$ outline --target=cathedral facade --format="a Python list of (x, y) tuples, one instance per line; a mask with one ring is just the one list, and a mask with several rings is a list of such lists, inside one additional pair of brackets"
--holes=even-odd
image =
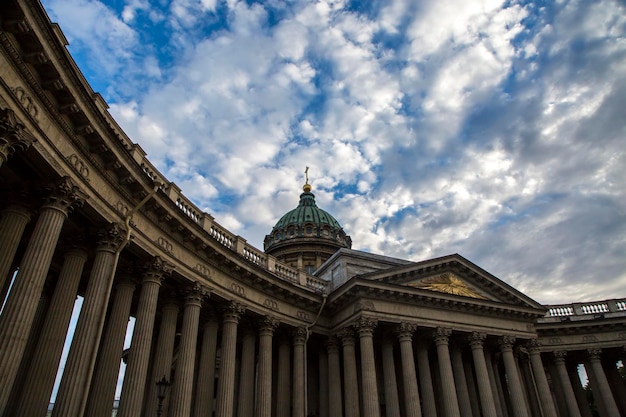
[[(626, 299), (543, 306), (458, 254), (417, 262), (353, 250), (351, 239), (333, 216), (318, 207), (308, 180), (297, 207), (281, 217), (264, 241), (264, 250), (257, 249), (197, 207), (150, 163), (141, 147), (129, 139), (108, 112), (106, 103), (88, 84), (66, 49), (67, 42), (60, 28), (50, 20), (38, 0), (7, 0), (0, 2), (0, 295), (4, 302), (0, 316), (0, 417), (44, 417), (50, 407), (53, 417), (111, 417), (121, 359), (127, 362), (117, 417), (309, 417), (592, 417), (626, 416), (626, 385), (619, 372), (626, 355)], [(53, 406), (50, 402), (67, 332), (75, 332)], [(124, 351), (124, 338), (130, 316), (136, 321), (130, 348)], [(77, 325), (69, 326), (76, 297), (83, 300)], [(588, 387), (580, 383), (582, 374), (588, 376)]]

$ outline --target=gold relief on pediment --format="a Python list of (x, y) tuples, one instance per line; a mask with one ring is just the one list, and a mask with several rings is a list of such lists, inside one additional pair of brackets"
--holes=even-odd
[(455, 274), (447, 272), (434, 277), (428, 278), (415, 282), (408, 283), (407, 285), (412, 287), (450, 294), (463, 296), (480, 299), (488, 299), (479, 293), (460, 279)]

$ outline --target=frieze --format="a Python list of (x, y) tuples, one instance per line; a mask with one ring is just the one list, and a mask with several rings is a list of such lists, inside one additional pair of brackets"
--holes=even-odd
[(371, 301), (360, 301), (355, 304), (354, 311), (354, 313), (361, 311), (376, 311), (375, 304)]
[(121, 213), (125, 218), (129, 211), (128, 205), (127, 207), (120, 199), (116, 204), (115, 206), (116, 210), (120, 213)]
[(172, 251), (173, 247), (173, 245), (167, 240), (163, 237), (159, 237), (156, 242), (165, 252), (169, 253)]
[(242, 297), (246, 298), (245, 292), (245, 288), (242, 286), (238, 284), (233, 282), (230, 287), (231, 291), (236, 294)]
[(193, 268), (201, 275), (208, 278), (211, 274), (211, 271), (209, 267), (203, 264), (199, 263)]
[(279, 309), (277, 301), (274, 300), (269, 298), (266, 298), (264, 302), (264, 306), (274, 311), (279, 311)]
[(89, 176), (90, 172), (85, 162), (80, 159), (76, 154), (73, 154), (68, 157), (67, 156), (67, 160), (75, 169), (85, 180), (89, 181)]
[(35, 121), (38, 121), (38, 117), (39, 111), (38, 107), (35, 105), (34, 101), (26, 92), (22, 87), (19, 86), (11, 89), (22, 106), (30, 115)]
[(618, 333), (617, 338), (620, 339), (626, 339), (626, 332), (620, 332), (622, 333)]
[(308, 313), (304, 311), (300, 310), (296, 314), (298, 318), (305, 321), (310, 321), (310, 317)]
[(553, 337), (548, 339), (548, 343), (553, 344), (558, 344), (562, 343), (561, 338), (557, 337)]
[(582, 337), (582, 341), (583, 343), (588, 342), (597, 342), (598, 340), (596, 336), (594, 335), (586, 335)]

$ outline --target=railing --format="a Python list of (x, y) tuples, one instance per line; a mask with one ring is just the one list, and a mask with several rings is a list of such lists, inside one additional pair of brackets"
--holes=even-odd
[[(329, 284), (325, 281), (282, 263), (249, 244), (241, 237), (235, 235), (214, 221), (212, 216), (202, 211), (183, 195), (180, 189), (176, 184), (170, 182), (163, 188), (166, 194), (182, 214), (201, 227), (218, 243), (242, 256), (246, 260), (272, 273), (281, 279), (304, 286), (318, 292), (327, 292)], [(153, 181), (159, 181), (162, 177), (159, 173), (145, 157), (145, 153), (137, 146), (133, 151), (133, 155), (146, 175)]]
[(595, 315), (607, 313), (622, 312), (626, 312), (626, 299), (613, 299), (611, 300), (598, 301), (582, 303), (575, 303), (563, 305), (547, 305), (548, 311), (545, 317), (567, 317), (574, 316)]

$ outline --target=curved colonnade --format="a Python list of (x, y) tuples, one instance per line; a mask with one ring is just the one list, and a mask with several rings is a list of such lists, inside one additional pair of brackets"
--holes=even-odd
[[(583, 364), (590, 379), (594, 402), (601, 416), (625, 415), (626, 390), (615, 365), (624, 359), (626, 308), (624, 300), (607, 301), (602, 307), (542, 306), (458, 255), (349, 276), (341, 283), (286, 266), (234, 235), (196, 207), (150, 164), (140, 146), (132, 143), (107, 112), (105, 102), (89, 86), (67, 52), (64, 35), (35, 0), (7, 0), (0, 5), (0, 285), (4, 304), (0, 318), (0, 416), (46, 416), (74, 301), (79, 294), (84, 300), (52, 413), (54, 417), (110, 416), (122, 355), (127, 363), (117, 416), (156, 416), (159, 403), (154, 382), (164, 377), (172, 383), (160, 413), (165, 416), (308, 416), (464, 416), (590, 416), (591, 411), (578, 377), (578, 364)], [(452, 275), (475, 287), (464, 296), (422, 285), (425, 281)], [(130, 315), (136, 319), (130, 350), (123, 352), (124, 335)], [(358, 261), (358, 250), (339, 254)]]

